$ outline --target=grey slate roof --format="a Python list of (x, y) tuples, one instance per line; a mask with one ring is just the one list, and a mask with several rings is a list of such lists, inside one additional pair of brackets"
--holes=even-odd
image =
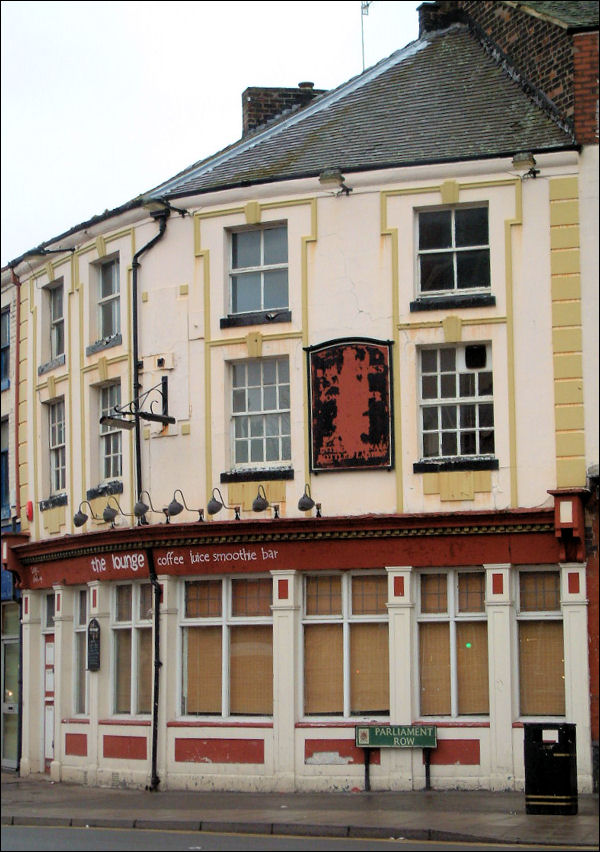
[(582, 29), (597, 28), (599, 23), (599, 4), (597, 0), (584, 0), (584, 2), (574, 2), (574, 0), (560, 0), (556, 2), (513, 2), (515, 6), (523, 7), (522, 11), (526, 12), (530, 9), (548, 18), (561, 23), (570, 29)]
[(454, 24), (446, 30), (428, 33), (352, 80), (314, 100), (307, 106), (274, 121), (208, 159), (193, 165), (148, 194), (176, 197), (228, 187), (318, 174), (326, 167), (338, 167), (346, 172), (396, 166), (492, 157), (528, 150), (538, 152), (574, 146), (572, 137), (559, 127), (486, 52), (463, 24)]

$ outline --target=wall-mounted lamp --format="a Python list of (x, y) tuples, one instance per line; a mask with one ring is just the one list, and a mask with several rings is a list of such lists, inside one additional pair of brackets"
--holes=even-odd
[[(103, 518), (106, 523), (110, 523), (113, 529), (115, 525), (115, 519), (119, 513), (125, 517), (132, 517), (132, 514), (124, 513), (114, 495), (110, 495), (107, 500), (107, 504), (103, 511)], [(114, 502), (115, 506), (110, 505), (111, 498)]]
[(264, 486), (260, 483), (257, 490), (257, 495), (253, 502), (252, 507), (253, 512), (261, 512), (266, 510), (270, 505), (266, 497)]
[(310, 485), (306, 483), (303, 495), (301, 497), (298, 502), (298, 509), (304, 512), (312, 510), (316, 505), (316, 517), (321, 517), (321, 504), (314, 501), (311, 495)]
[[(140, 525), (149, 524), (146, 518), (146, 514), (150, 511), (157, 514), (164, 514), (154, 508), (148, 491), (144, 490), (140, 494), (138, 500), (134, 506), (133, 512)], [(149, 505), (144, 502), (142, 498), (145, 494), (148, 498)]]
[(322, 171), (319, 176), (319, 182), (326, 188), (338, 190), (337, 195), (345, 194), (348, 195), (352, 191), (351, 187), (346, 186), (344, 177), (339, 168), (327, 168)]
[(519, 152), (514, 155), (512, 161), (512, 165), (515, 170), (521, 172), (525, 172), (521, 175), (521, 179), (534, 178), (540, 173), (539, 169), (535, 168), (536, 162), (532, 152)]
[(264, 511), (269, 508), (273, 508), (273, 515), (274, 519), (279, 519), (279, 505), (273, 504), (269, 504), (263, 484), (259, 484), (256, 497), (255, 498), (252, 505), (252, 510), (258, 513)]
[[(207, 513), (211, 516), (219, 512), (222, 508), (233, 509), (235, 513), (235, 520), (240, 520), (240, 506), (228, 506), (225, 504), (223, 496), (218, 488), (213, 488), (211, 499), (208, 502), (206, 509)], [(216, 493), (220, 499), (215, 496)]]
[[(184, 495), (180, 489), (176, 489), (173, 496), (173, 499), (166, 509), (165, 512), (168, 523), (171, 516), (175, 516), (181, 513), (184, 507), (188, 511), (198, 512), (199, 516), (198, 521), (204, 521), (204, 509), (192, 509), (186, 505)], [(182, 504), (175, 498), (178, 493), (181, 496)]]
[(101, 518), (95, 514), (90, 504), (86, 499), (80, 503), (78, 510), (73, 518), (74, 525), (78, 528), (84, 525), (88, 521), (89, 516), (82, 511), (82, 506), (87, 505), (88, 506), (92, 517), (95, 520), (101, 520)]

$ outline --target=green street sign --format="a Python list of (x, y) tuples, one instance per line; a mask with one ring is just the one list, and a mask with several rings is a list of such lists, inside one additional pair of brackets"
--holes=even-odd
[(365, 725), (355, 727), (355, 745), (361, 747), (433, 748), (437, 746), (437, 730), (435, 726), (414, 725), (416, 726)]

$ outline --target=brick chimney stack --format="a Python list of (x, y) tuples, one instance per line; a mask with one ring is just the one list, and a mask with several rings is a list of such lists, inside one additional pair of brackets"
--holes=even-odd
[(242, 93), (243, 136), (285, 111), (304, 106), (319, 95), (323, 94), (326, 90), (314, 89), (313, 82), (300, 82), (297, 88), (277, 88), (249, 87)]
[(419, 39), (427, 32), (431, 32), (447, 28), (453, 23), (465, 21), (465, 16), (458, 3), (453, 0), (435, 0), (435, 2), (425, 2), (418, 7), (419, 21)]

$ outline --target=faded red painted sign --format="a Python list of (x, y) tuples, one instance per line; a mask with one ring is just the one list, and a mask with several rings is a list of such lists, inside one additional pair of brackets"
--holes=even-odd
[(390, 343), (359, 339), (343, 339), (309, 349), (309, 375), (311, 402), (311, 433), (312, 469), (316, 471), (356, 469), (391, 468), (393, 463)]

